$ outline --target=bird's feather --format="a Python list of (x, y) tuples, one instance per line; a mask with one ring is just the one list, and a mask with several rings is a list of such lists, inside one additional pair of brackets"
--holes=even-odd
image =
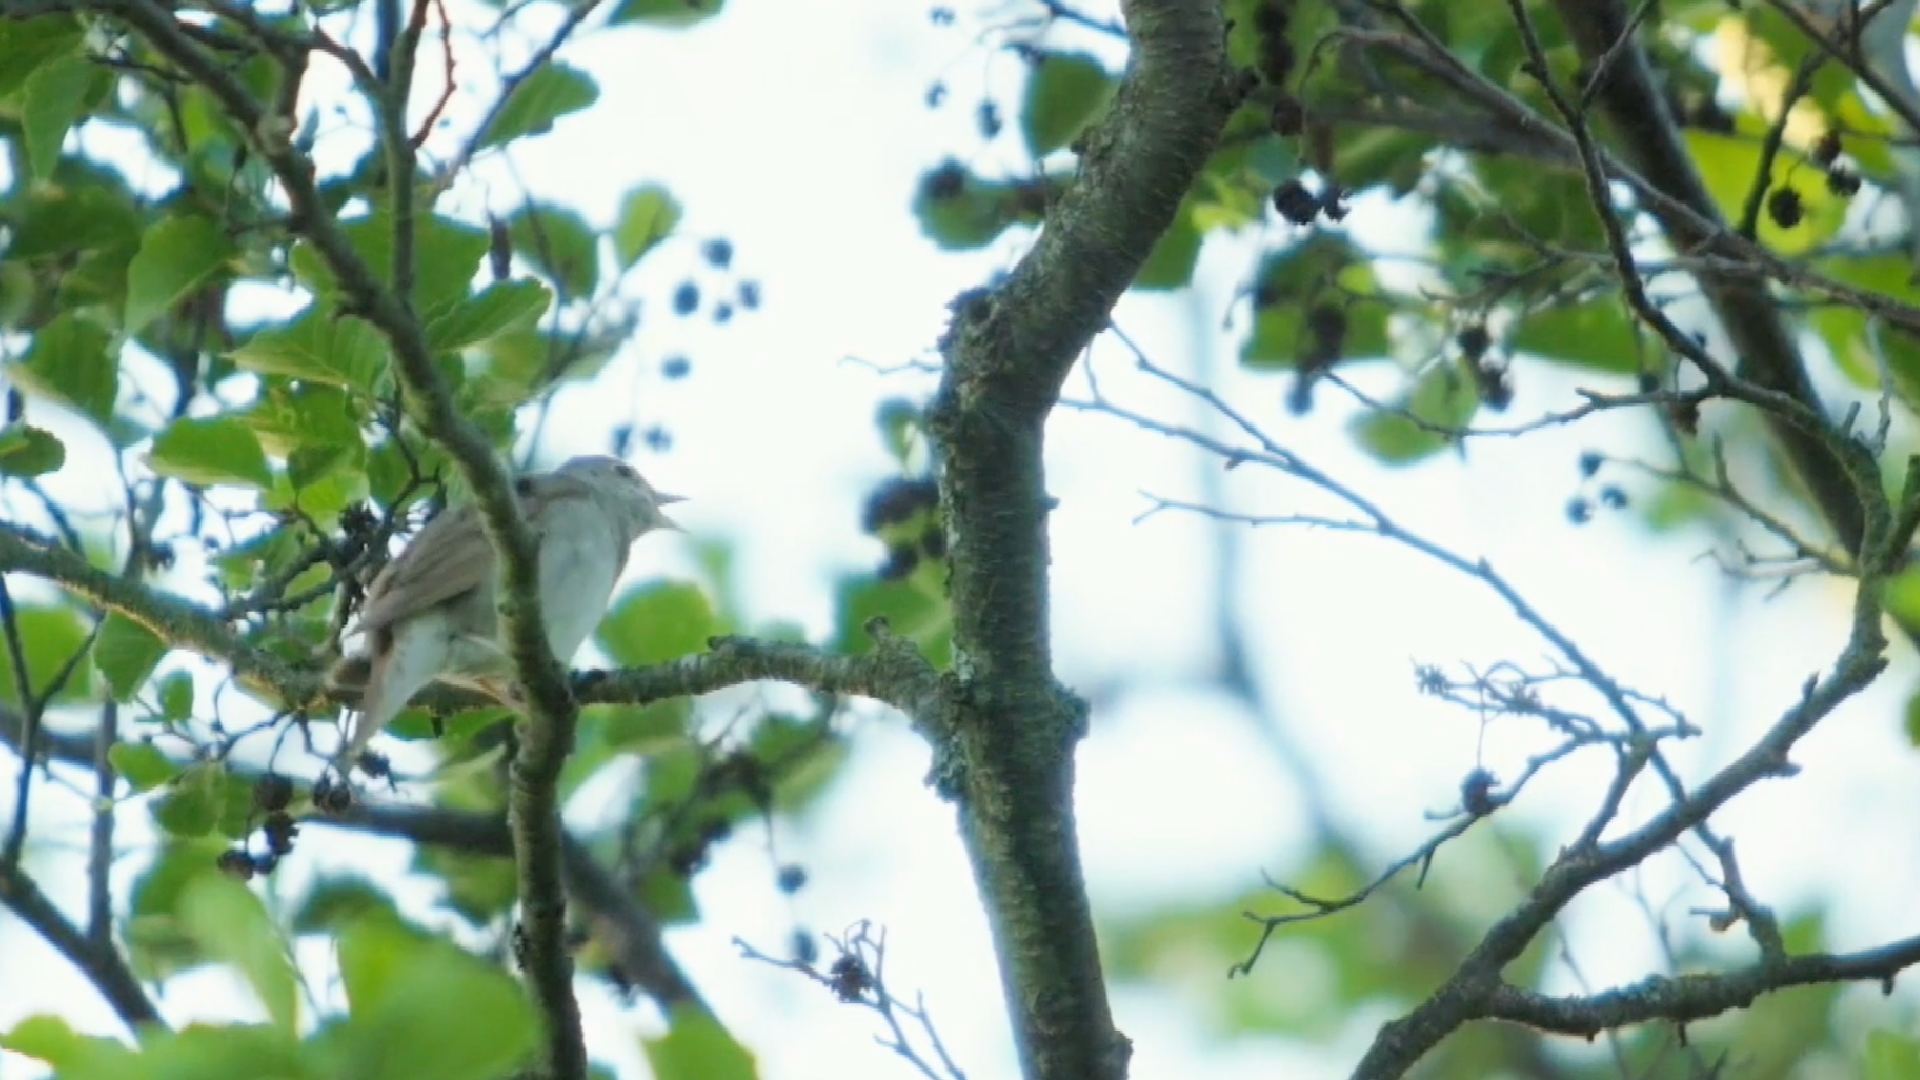
[[(496, 574), (497, 560), (477, 507), (466, 505), (443, 512), (424, 527), (412, 542), (377, 576), (370, 587), (357, 625), (360, 633), (371, 635), (401, 620), (472, 591)], [(538, 539), (543, 508), (561, 499), (591, 497), (590, 487), (576, 477), (549, 475), (536, 484), (520, 484), (520, 509)]]

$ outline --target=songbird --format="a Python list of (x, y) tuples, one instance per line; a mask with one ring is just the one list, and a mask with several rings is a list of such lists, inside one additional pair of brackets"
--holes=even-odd
[[(377, 575), (367, 592), (356, 627), (367, 651), (343, 658), (328, 675), (328, 688), (339, 700), (358, 703), (353, 727), (333, 763), (346, 775), (374, 735), (384, 729), (416, 693), (435, 681), (474, 689), (515, 707), (514, 668), (497, 612), (500, 564), (477, 507), (466, 505), (440, 513)], [(656, 491), (631, 465), (609, 456), (572, 458), (552, 473), (518, 478), (514, 489), (539, 551), (539, 586), (544, 627), (554, 656), (567, 663), (602, 619), (635, 540), (656, 529), (683, 531), (661, 509), (683, 499)]]

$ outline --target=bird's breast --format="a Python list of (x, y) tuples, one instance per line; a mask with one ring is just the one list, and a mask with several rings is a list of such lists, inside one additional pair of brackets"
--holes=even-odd
[(624, 552), (610, 530), (597, 522), (581, 521), (579, 527), (555, 529), (543, 539), (541, 559), (542, 605), (550, 642), (558, 660), (569, 662), (604, 614), (623, 561)]

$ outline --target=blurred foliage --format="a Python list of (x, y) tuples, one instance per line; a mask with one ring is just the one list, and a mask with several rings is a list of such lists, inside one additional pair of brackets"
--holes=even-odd
[[(247, 642), (295, 663), (326, 653), (341, 628), (338, 607), (393, 535), (463, 493), (395, 390), (390, 347), (289, 219), (276, 181), (219, 102), (140, 41), (93, 18), (0, 18), (0, 334), (12, 396), (0, 429), (0, 486), (28, 506), (40, 478), (97, 483), (131, 508), (142, 544), (108, 543), (97, 520), (57, 521), (94, 564), (222, 604)], [(1446, 432), (1504, 407), (1531, 372), (1552, 366), (1614, 391), (1670, 377), (1673, 360), (1628, 317), (1580, 177), (1401, 126), (1323, 120), (1387, 106), (1465, 109), (1428, 72), (1335, 44), (1339, 5), (1228, 0), (1233, 58), (1262, 77), (1134, 281), (1142, 292), (1188, 287), (1208, 237), (1255, 238), (1231, 338), (1245, 369), (1286, 381), (1297, 411), (1327, 371), (1399, 373), (1386, 404), (1350, 425), (1354, 441), (1380, 463), (1411, 467), (1455, 445)], [(304, 795), (270, 810), (256, 764), (331, 717), (242, 726), (229, 684), (184, 665), (145, 627), (64, 596), (23, 600), (15, 614), (29, 685), (61, 707), (121, 705), (111, 762), (165, 839), (141, 860), (118, 927), (136, 974), (156, 984), (209, 964), (231, 969), (254, 994), (266, 1023), (195, 1026), (126, 1046), (41, 1015), (0, 1034), (0, 1044), (76, 1078), (287, 1076), (459, 1080), (506, 1075), (535, 1038), (530, 1009), (505, 968), (398, 914), (386, 882), (322, 875), (270, 908), (233, 880), (271, 871), (279, 856), (263, 838), (277, 813), (308, 823), (319, 813)], [(411, 304), (460, 409), (508, 452), (562, 388), (590, 384), (641, 329), (637, 273), (685, 258), (685, 194), (638, 179), (605, 222), (542, 192), (483, 220), (439, 205), (440, 176), (405, 177), (417, 207), (410, 238), (397, 233), (393, 178), (359, 101), (354, 115), (286, 117), (296, 147), (330, 147), (316, 179), (345, 242), (388, 282), (401, 238), (414, 252)], [(1282, 928), (1250, 976), (1227, 980), (1283, 900), (1270, 890), (1187, 899), (1102, 925), (1110, 971), (1179, 1001), (1223, 1044), (1254, 1035), (1349, 1046), (1354, 1023), (1406, 1008), (1442, 982), (1561, 837), (1509, 835), (1492, 845), (1484, 829), (1442, 851), (1422, 889), (1400, 879), (1351, 911)], [(614, 788), (616, 820), (581, 836), (641, 905), (668, 926), (699, 920), (691, 881), (738, 828), (806, 813), (849, 759), (833, 702), (767, 693), (704, 709), (685, 701), (586, 708), (563, 789)], [(983, 147), (1017, 146), (1020, 160), (955, 150), (903, 193), (931, 244), (967, 252), (1030, 236), (1073, 176), (1079, 138), (1114, 103), (1122, 66), (1095, 18), (1067, 36), (1044, 13), (995, 38), (1023, 65), (1009, 124), (991, 98), (977, 103)], [(1814, 987), (1676, 1033), (1649, 1025), (1592, 1050), (1486, 1027), (1449, 1041), (1422, 1068), (1429, 1077), (1708, 1075), (1726, 1053), (1748, 1077), (1804, 1077), (1837, 1058), (1871, 1080), (1920, 1080), (1920, 1048), (1902, 1031), (1852, 1041), (1840, 992)], [(1658, 6), (1656, 62), (1696, 167), (1725, 214), (1742, 213), (1772, 119), (1757, 88), (1802, 62), (1807, 44), (1767, 5), (1667, 0)], [(883, 557), (835, 578), (829, 649), (857, 654), (878, 615), (945, 669), (954, 660), (934, 462), (913, 401), (882, 405), (876, 442), (893, 461), (858, 516)], [(1841, 281), (1920, 304), (1907, 259), (1861, 242), (1847, 210), (1894, 184), (1889, 124), (1853, 81), (1829, 65), (1801, 107), (1811, 132), (1844, 131), (1845, 163), (1868, 193), (1848, 192), (1796, 128), (1775, 168), (1799, 212), (1762, 214), (1759, 240)], [(657, 664), (700, 652), (716, 634), (797, 639), (791, 626), (759, 623), (740, 593), (731, 546), (702, 538), (697, 575), (637, 585), (617, 597), (594, 642), (613, 665)], [(429, 798), (442, 809), (496, 813), (504, 806), (505, 711), (479, 709), (439, 718), (411, 710), (388, 733), (437, 754)], [(556, 59), (508, 82), (484, 129), (433, 135), (435, 150), (478, 156), (536, 147), (541, 132), (616, 109), (589, 74)], [(229, 44), (224, 70), (263, 103), (294, 99), (288, 76), (248, 20), (364, 38), (361, 0), (265, 15), (178, 5), (204, 37)], [(1413, 0), (1404, 5), (1470, 69), (1536, 110), (1547, 110), (1504, 4)], [(411, 865), (464, 927), (500, 946), (515, 898), (511, 862), (420, 844)], [(1875, 387), (1883, 360), (1906, 391), (1920, 387), (1920, 347), (1850, 307), (1806, 310), (1802, 324), (1855, 386)], [(679, 1013), (644, 1049), (657, 1077), (750, 1077), (755, 1059), (709, 1018)], [(1366, 250), (1343, 223), (1354, 199), (1387, 197), (1420, 210), (1427, 230), (1392, 253)], [(606, 8), (607, 33), (683, 31), (722, 13), (721, 0), (619, 0)], [(1339, 837), (1321, 837), (1281, 878), (1315, 895), (1340, 895), (1371, 876)], [(335, 940), (345, 1007), (315, 1014), (289, 958), (305, 938)], [(736, 278), (704, 293), (689, 271), (665, 305), (720, 322), (758, 305), (759, 282)], [(79, 477), (51, 410), (83, 426), (131, 476)], [(1714, 513), (1691, 489), (1677, 486), (1639, 504), (1655, 528)], [(1578, 59), (1549, 10), (1532, 3), (1554, 77), (1572, 79)], [(1725, 951), (1686, 933), (1672, 942), (1675, 971), (1725, 961)], [(1540, 944), (1505, 973), (1523, 987), (1544, 984), (1559, 957)], [(565, 4), (488, 2), (504, 24), (562, 15)], [(1825, 944), (1824, 916), (1813, 910), (1790, 922), (1796, 949)], [(131, 134), (136, 150), (97, 155), (76, 131)], [(1889, 605), (1920, 612), (1920, 577), (1893, 582)], [(707, 270), (730, 276), (731, 243), (706, 240)], [(0, 662), (0, 702), (22, 699), (14, 665)], [(283, 317), (261, 314), (263, 294), (292, 301)], [(1762, 455), (1753, 427), (1731, 449)], [(1738, 41), (1737, 64), (1707, 46)], [(1920, 694), (1907, 723), (1920, 744)]]

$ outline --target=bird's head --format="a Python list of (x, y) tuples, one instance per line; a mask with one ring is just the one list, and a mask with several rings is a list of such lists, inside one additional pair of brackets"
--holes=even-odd
[(631, 537), (636, 538), (654, 530), (686, 531), (664, 513), (664, 506), (683, 501), (683, 497), (659, 492), (630, 464), (615, 457), (594, 455), (572, 458), (557, 469), (556, 474), (576, 478), (589, 484), (599, 498), (620, 515)]

